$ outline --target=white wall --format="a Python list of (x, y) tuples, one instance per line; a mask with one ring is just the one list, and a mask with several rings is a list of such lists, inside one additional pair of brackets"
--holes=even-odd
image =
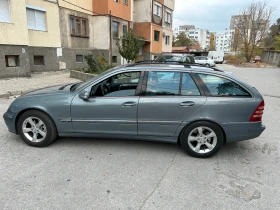
[(134, 22), (151, 22), (152, 12), (152, 1), (150, 0), (134, 0), (134, 18), (133, 16)]

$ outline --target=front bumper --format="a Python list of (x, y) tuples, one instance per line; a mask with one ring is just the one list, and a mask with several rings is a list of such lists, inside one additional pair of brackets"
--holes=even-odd
[(7, 126), (9, 131), (12, 133), (17, 134), (16, 128), (15, 125), (15, 121), (14, 116), (13, 116), (6, 112), (3, 116), (5, 122)]

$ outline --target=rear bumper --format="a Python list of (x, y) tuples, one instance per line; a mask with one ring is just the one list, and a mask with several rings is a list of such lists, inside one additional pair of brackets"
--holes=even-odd
[(235, 142), (247, 140), (256, 138), (260, 136), (262, 134), (266, 127), (260, 122), (256, 122), (258, 123), (231, 123), (223, 124), (222, 126), (225, 132), (227, 142)]
[(14, 121), (14, 117), (13, 116), (8, 114), (9, 113), (5, 113), (3, 116), (5, 122), (7, 126), (9, 131), (12, 133), (17, 134)]

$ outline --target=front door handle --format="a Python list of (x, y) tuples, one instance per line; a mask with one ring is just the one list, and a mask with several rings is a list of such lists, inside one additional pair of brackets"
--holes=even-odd
[(183, 102), (179, 105), (182, 107), (188, 107), (193, 106), (196, 104), (194, 102), (190, 101), (186, 101), (184, 102)]
[(136, 106), (136, 102), (126, 102), (122, 104), (122, 107), (131, 107)]

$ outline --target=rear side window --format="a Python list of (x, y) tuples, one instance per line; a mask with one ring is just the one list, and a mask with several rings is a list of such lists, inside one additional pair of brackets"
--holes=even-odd
[(173, 95), (178, 95), (179, 93), (180, 79), (180, 73), (178, 72), (161, 72), (151, 71), (153, 72), (149, 72), (147, 84), (146, 94), (144, 94), (148, 96), (159, 95), (168, 95), (166, 96)]
[[(151, 71), (153, 72), (149, 72), (146, 91), (146, 96), (154, 96), (158, 95), (165, 96), (176, 96), (180, 95), (185, 96), (200, 96), (201, 94), (192, 78), (189, 74), (190, 73), (171, 72), (167, 71), (166, 72), (158, 71)], [(180, 82), (182, 80), (182, 84), (180, 87)], [(181, 77), (182, 74), (182, 78)]]
[(209, 90), (212, 96), (242, 96), (246, 97), (251, 96), (246, 90), (239, 85), (234, 82), (227, 79), (215, 76), (203, 74), (198, 74), (199, 76), (203, 81)]

